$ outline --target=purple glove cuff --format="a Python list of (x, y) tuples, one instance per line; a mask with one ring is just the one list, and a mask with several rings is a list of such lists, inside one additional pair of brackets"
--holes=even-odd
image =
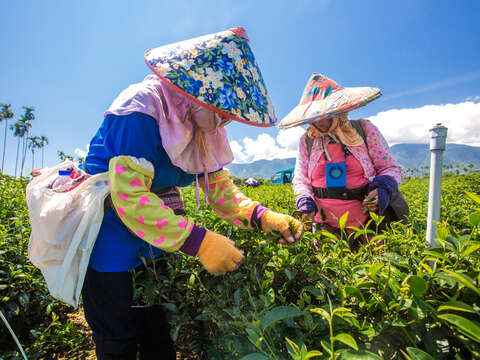
[(318, 210), (314, 200), (309, 196), (307, 195), (301, 195), (296, 198), (296, 207), (298, 211), (308, 213), (313, 212), (317, 212)]
[(251, 217), (251, 221), (250, 222), (252, 227), (256, 227), (260, 229), (262, 228), (261, 225), (261, 218), (265, 211), (269, 210), (268, 208), (264, 207), (261, 205), (257, 205), (254, 209)]
[(398, 185), (396, 181), (393, 177), (386, 175), (382, 175), (374, 178), (372, 182), (369, 185), (369, 192), (377, 188), (378, 194), (378, 207), (379, 211), (378, 211), (380, 215), (384, 213), (390, 202), (393, 194), (398, 190)]
[(204, 238), (206, 233), (206, 229), (203, 228), (195, 225), (194, 226), (191, 233), (186, 240), (182, 246), (179, 251), (191, 256), (195, 256), (197, 253)]
[[(191, 233), (186, 240), (182, 246), (179, 251), (191, 256), (195, 256), (197, 253), (205, 236), (207, 229), (194, 225)], [(261, 218), (264, 213), (269, 209), (258, 204), (254, 209), (252, 214), (251, 221), (251, 225), (257, 227), (261, 229)]]

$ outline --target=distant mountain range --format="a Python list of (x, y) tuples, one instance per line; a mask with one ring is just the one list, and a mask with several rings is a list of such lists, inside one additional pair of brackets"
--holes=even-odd
[[(269, 179), (276, 171), (295, 166), (295, 158), (289, 158), (285, 159), (261, 160), (246, 164), (231, 164), (227, 166), (232, 175), (242, 178), (252, 177)], [(405, 169), (409, 169), (419, 168), (430, 164), (430, 153), (428, 144), (397, 144), (390, 147), (394, 157)], [(447, 144), (444, 156), (444, 165), (454, 165), (452, 166), (473, 164), (475, 169), (480, 168), (480, 147), (476, 147), (458, 144)]]

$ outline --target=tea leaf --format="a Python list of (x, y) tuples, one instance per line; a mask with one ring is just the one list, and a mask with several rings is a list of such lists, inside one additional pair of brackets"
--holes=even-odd
[(347, 210), (341, 217), (339, 220), (339, 227), (340, 229), (344, 229), (345, 227), (345, 225), (348, 219), (349, 213)]
[(354, 317), (354, 316), (350, 309), (344, 308), (345, 307), (341, 307), (334, 309), (331, 316), (336, 315), (340, 317), (346, 316), (349, 317)]
[(292, 349), (295, 354), (298, 355), (300, 351), (300, 349), (296, 343), (295, 343), (287, 337), (285, 337), (285, 339)]
[(383, 269), (384, 264), (383, 262), (379, 262), (369, 266), (368, 272), (369, 270), (369, 275), (372, 279), (376, 280), (376, 276), (378, 272), (379, 272), (382, 267)]
[(324, 295), (324, 293), (322, 289), (320, 288), (316, 288), (313, 286), (306, 286), (304, 289), (304, 290), (309, 292), (313, 295), (317, 297), (323, 297)]
[(360, 301), (364, 302), (365, 300), (365, 299), (362, 293), (358, 288), (350, 286), (346, 286), (345, 289), (346, 293), (355, 297)]
[(407, 282), (411, 289), (413, 294), (418, 297), (421, 297), (427, 290), (427, 284), (425, 280), (417, 276), (413, 275), (408, 278)]
[(309, 351), (304, 358), (305, 360), (315, 357), (320, 356), (324, 353), (319, 352), (321, 351), (315, 350), (311, 350), (313, 351)]
[(408, 348), (406, 349), (408, 353), (412, 358), (412, 360), (434, 360), (434, 358), (432, 356), (425, 352), (417, 348), (410, 347), (406, 347)]
[(322, 308), (312, 308), (314, 309), (310, 309), (310, 311), (317, 314), (322, 316), (325, 320), (330, 320), (331, 318), (330, 313), (326, 310)]
[(449, 274), (446, 276), (449, 276), (458, 282), (469, 288), (475, 292), (479, 295), (480, 295), (480, 289), (475, 286), (471, 280), (466, 277), (467, 276), (452, 271), (447, 269), (443, 269), (444, 273)]
[(437, 311), (441, 311), (450, 310), (466, 312), (471, 313), (475, 313), (474, 309), (471, 306), (460, 301), (450, 301), (438, 307)]
[(282, 320), (297, 317), (303, 315), (303, 312), (293, 307), (285, 306), (280, 306), (273, 309), (267, 313), (264, 317), (261, 322), (261, 326), (262, 330), (264, 330), (275, 323)]
[(342, 349), (337, 352), (341, 354), (340, 355), (339, 360), (384, 360), (379, 356), (375, 354), (365, 350), (358, 350)]
[(439, 239), (446, 240), (450, 235), (450, 233), (447, 227), (443, 224), (440, 227), (439, 225), (436, 231), (436, 235)]
[(480, 205), (480, 196), (475, 194), (468, 191), (465, 191), (466, 195), (475, 202), (479, 205)]
[(480, 327), (478, 322), (474, 322), (458, 315), (454, 314), (439, 314), (438, 318), (442, 319), (452, 324), (463, 334), (475, 341), (480, 343)]
[(477, 211), (469, 215), (469, 221), (472, 226), (479, 226), (480, 222), (480, 211)]
[(325, 341), (326, 340), (321, 340), (321, 345), (328, 353), (328, 354), (332, 355), (332, 350), (330, 345), (331, 344)]
[(325, 230), (323, 230), (322, 229), (321, 234), (324, 236), (331, 239), (335, 242), (339, 241), (338, 240), (338, 238), (333, 234)]
[(408, 268), (408, 259), (405, 258), (396, 253), (388, 252), (381, 255), (381, 259), (387, 261), (388, 261), (395, 265)]
[(461, 257), (464, 258), (471, 254), (479, 249), (480, 249), (480, 244), (476, 244), (468, 247), (461, 253)]
[(356, 350), (358, 350), (358, 346), (354, 338), (350, 335), (346, 333), (339, 333), (341, 334), (337, 334), (333, 339), (337, 341), (339, 341), (347, 345)]
[(442, 260), (446, 262), (451, 263), (449, 259), (446, 256), (435, 251), (424, 251), (423, 255), (428, 255)]

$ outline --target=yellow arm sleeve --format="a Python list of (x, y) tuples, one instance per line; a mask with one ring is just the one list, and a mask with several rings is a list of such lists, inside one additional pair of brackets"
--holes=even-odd
[[(226, 221), (243, 229), (253, 229), (251, 222), (253, 211), (260, 203), (252, 200), (247, 197), (237, 188), (229, 177), (229, 170), (223, 170), (208, 175), (208, 200), (209, 204), (216, 214)], [(205, 180), (203, 176), (199, 178), (200, 185), (205, 192)]]
[(152, 245), (168, 252), (173, 252), (179, 250), (192, 231), (194, 224), (192, 220), (174, 214), (173, 210), (166, 206), (158, 196), (149, 192), (154, 174), (153, 164), (142, 158), (138, 159), (130, 156), (118, 156), (110, 160), (109, 167), (109, 178), (112, 203), (117, 214), (125, 226), (132, 232), (145, 241)]

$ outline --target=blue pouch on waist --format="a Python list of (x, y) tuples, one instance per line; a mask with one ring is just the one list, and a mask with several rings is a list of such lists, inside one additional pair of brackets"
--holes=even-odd
[(326, 163), (326, 188), (342, 188), (346, 187), (346, 166), (345, 162), (340, 162), (336, 163)]

